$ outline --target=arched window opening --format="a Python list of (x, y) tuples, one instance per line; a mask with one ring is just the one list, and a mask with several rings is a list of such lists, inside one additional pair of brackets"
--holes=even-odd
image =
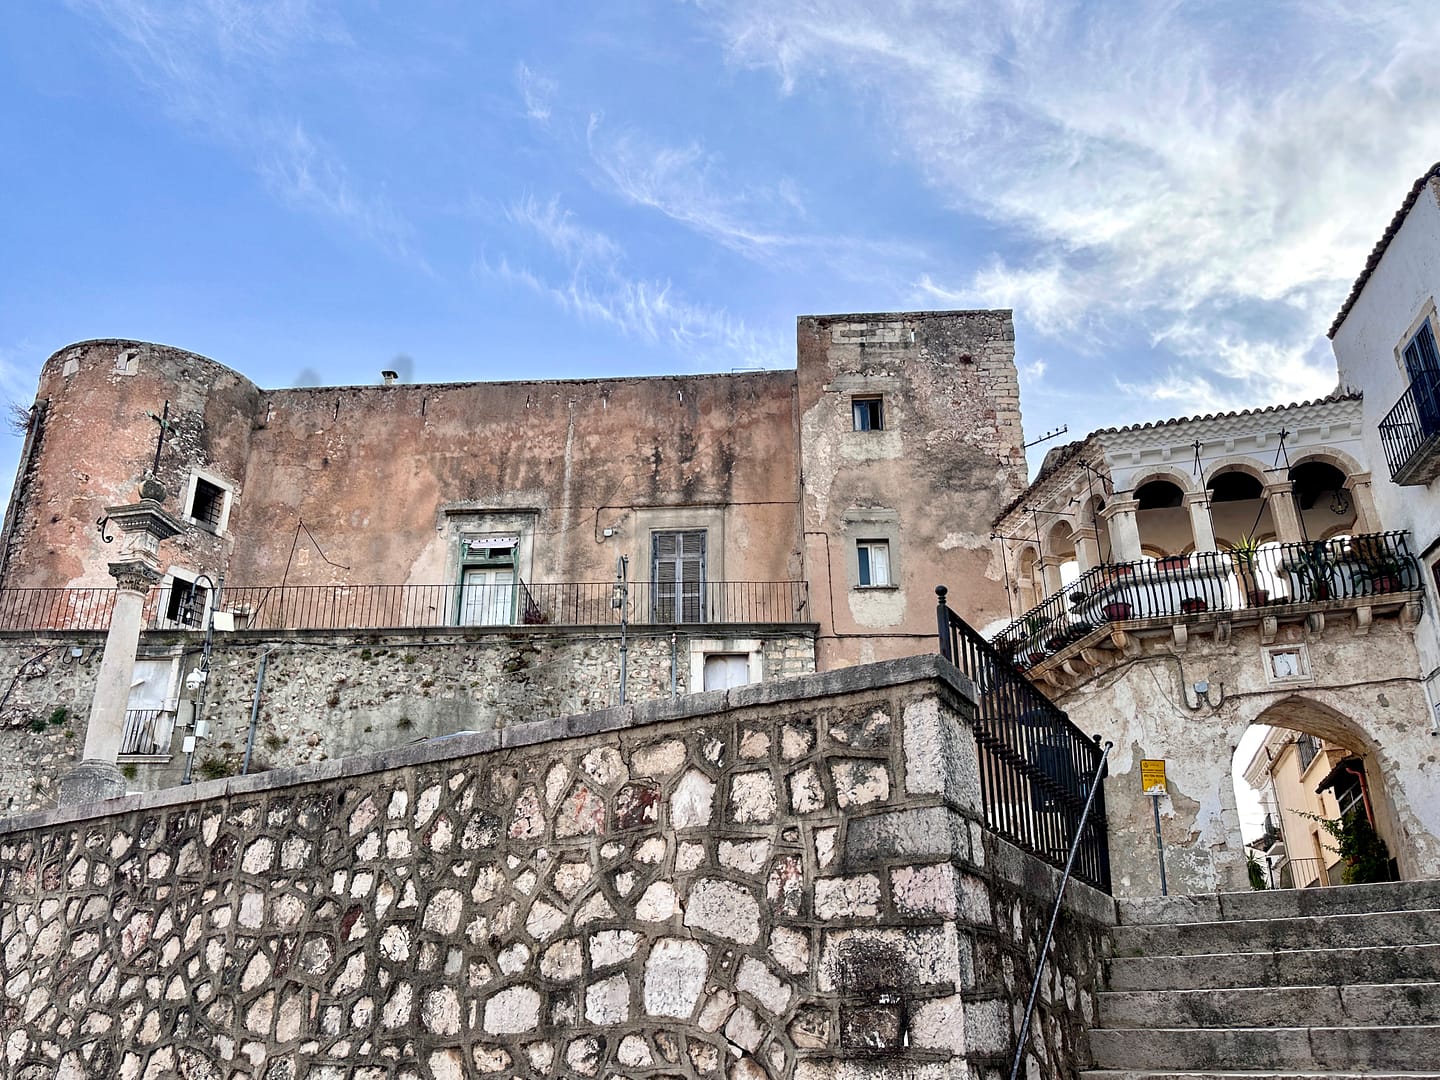
[(1211, 519), (1217, 542), (1222, 549), (1231, 548), (1243, 538), (1250, 540), (1275, 533), (1274, 519), (1261, 480), (1251, 473), (1237, 469), (1231, 469), (1213, 476), (1207, 485)]
[(1183, 508), (1183, 492), (1177, 484), (1167, 479), (1154, 479), (1140, 486), (1135, 492), (1137, 507), (1136, 520), (1141, 549), (1147, 553), (1158, 553), (1158, 557), (1179, 553), (1193, 547), (1194, 540), (1188, 512)]
[(1341, 469), (1327, 462), (1312, 460), (1297, 464), (1290, 472), (1294, 496), (1307, 536), (1322, 536), (1331, 534), (1341, 529), (1350, 529), (1355, 524), (1357, 513), (1353, 498), (1345, 486), (1346, 475)]

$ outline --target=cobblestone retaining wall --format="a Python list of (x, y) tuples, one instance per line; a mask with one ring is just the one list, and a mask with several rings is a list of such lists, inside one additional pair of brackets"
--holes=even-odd
[[(13, 819), (0, 828), (1, 1077), (25, 1080), (54, 1077), (458, 1080), (462, 1077), (929, 1078), (1001, 1075), (1056, 875), (982, 829), (974, 744), (964, 720), (969, 687), (936, 657), (920, 657), (446, 740), (390, 752)], [(1043, 1076), (1072, 1076), (1085, 1055), (1082, 1022), (1092, 1014), (1100, 932), (1114, 914), (1109, 899), (1076, 885), (1038, 1031)]]
[[(245, 749), (261, 654), (269, 652), (253, 753), (255, 769), (301, 765), (394, 747), (465, 730), (487, 730), (604, 708), (618, 703), (619, 642), (616, 630), (514, 628), (501, 631), (430, 631), (352, 634), (293, 633), (278, 639), (245, 634), (217, 635), (207, 710), (212, 732), (196, 758), (209, 772), (238, 773)], [(74, 633), (0, 641), (0, 754), (10, 767), (0, 772), (0, 813), (53, 806), (56, 780), (73, 767), (82, 744), (104, 635)], [(706, 625), (701, 636), (679, 631), (674, 646), (677, 694), (689, 693), (692, 636), (723, 647), (727, 642), (758, 645), (765, 680), (814, 672), (814, 634), (807, 628)], [(669, 634), (641, 630), (629, 638), (628, 699), (636, 702), (670, 696), (672, 645)], [(129, 761), (132, 790), (150, 790), (179, 784), (184, 765), (178, 732), (167, 757)], [(180, 676), (199, 663), (199, 635), (149, 633), (142, 637), (141, 657), (181, 656)], [(180, 702), (180, 719), (191, 716), (189, 702)]]

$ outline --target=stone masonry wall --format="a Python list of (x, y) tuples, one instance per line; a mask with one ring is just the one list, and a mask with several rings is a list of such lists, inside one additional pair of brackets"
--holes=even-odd
[[(924, 1078), (1001, 1076), (1055, 875), (982, 829), (974, 742), (965, 723), (969, 686), (938, 658), (918, 658), (546, 722), (376, 755), (13, 819), (0, 827), (0, 1078), (66, 1077), (458, 1080), (462, 1077)], [(1101, 930), (1114, 916), (1109, 899), (1075, 885), (1036, 1037), (1044, 1076), (1073, 1076), (1086, 1059), (1081, 1022), (1091, 1016)]]
[[(390, 748), (461, 731), (486, 730), (604, 708), (618, 703), (619, 640), (613, 627), (594, 632), (548, 628), (347, 634), (288, 633), (282, 640), (247, 634), (217, 635), (206, 712), (213, 730), (196, 757), (207, 775), (238, 772), (244, 754), (261, 653), (268, 653), (252, 769), (293, 766)], [(72, 633), (0, 639), (0, 752), (10, 767), (0, 772), (0, 811), (17, 812), (53, 805), (56, 780), (74, 765), (83, 744), (104, 635)], [(765, 680), (814, 672), (813, 632), (804, 628), (705, 626), (703, 638), (760, 640)], [(627, 689), (632, 702), (668, 697), (671, 689), (671, 636), (640, 631), (630, 636)], [(131, 790), (152, 790), (180, 783), (184, 763), (178, 731), (168, 760), (129, 760)], [(143, 636), (141, 657), (183, 656), (182, 673), (199, 664), (200, 635), (153, 633)], [(689, 693), (691, 633), (679, 632), (675, 644), (677, 694)]]

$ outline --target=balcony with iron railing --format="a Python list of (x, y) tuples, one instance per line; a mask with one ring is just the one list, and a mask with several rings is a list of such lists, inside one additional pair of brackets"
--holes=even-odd
[[(236, 630), (364, 630), (568, 626), (664, 625), (792, 624), (810, 621), (806, 581), (757, 582), (711, 581), (693, 583), (631, 582), (622, 595), (612, 582), (413, 585), (353, 584), (225, 587), (217, 610), (230, 614)], [(102, 631), (108, 628), (117, 591), (113, 588), (0, 589), (0, 631)], [(203, 630), (213, 597), (184, 583), (153, 589), (145, 601), (145, 626), (152, 630)]]
[(1132, 628), (1239, 617), (1247, 613), (1255, 616), (1404, 602), (1422, 587), (1420, 562), (1408, 551), (1407, 533), (1388, 532), (1322, 541), (1263, 545), (1255, 552), (1202, 552), (1156, 560), (1097, 566), (1005, 627), (993, 640), (995, 649), (1028, 671), (1062, 653), (1069, 655), (1105, 637), (1117, 624)]
[(1410, 385), (1379, 425), (1379, 434), (1392, 481), (1399, 485), (1426, 485), (1440, 473), (1440, 372), (1423, 369), (1416, 373)]

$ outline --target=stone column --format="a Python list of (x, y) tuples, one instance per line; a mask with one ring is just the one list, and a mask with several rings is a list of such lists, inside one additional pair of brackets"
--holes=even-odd
[(159, 541), (178, 534), (182, 524), (160, 506), (164, 488), (148, 480), (139, 503), (107, 509), (107, 516), (124, 536), (120, 558), (107, 567), (117, 583), (116, 597), (90, 711), (81, 763), (59, 783), (59, 804), (67, 805), (119, 797), (125, 795), (125, 782), (116, 762), (123, 740), (125, 719), (138, 643), (144, 620), (144, 603), (150, 588), (162, 578), (158, 556)]
[(1187, 492), (1183, 498), (1183, 504), (1189, 513), (1195, 552), (1212, 552), (1218, 550), (1209, 507), (1208, 492)]
[(109, 563), (109, 571), (117, 582), (117, 591), (88, 721), (82, 761), (60, 784), (60, 803), (65, 805), (124, 796), (126, 783), (116, 764), (122, 741), (139, 635), (143, 627), (145, 599), (151, 587), (163, 577), (158, 565), (145, 558)]
[(1377, 533), (1383, 530), (1373, 494), (1371, 473), (1365, 472), (1348, 476), (1343, 487), (1350, 492), (1356, 511), (1356, 518), (1353, 529), (1354, 533)]
[(1076, 547), (1076, 559), (1082, 574), (1100, 564), (1100, 554), (1097, 531), (1093, 526), (1080, 526), (1075, 531), (1073, 536)]
[(1113, 499), (1099, 514), (1106, 523), (1111, 543), (1111, 560), (1118, 563), (1135, 562), (1141, 558), (1141, 548), (1137, 520), (1138, 502), (1133, 499)]
[(1304, 537), (1293, 495), (1293, 481), (1284, 480), (1265, 484), (1264, 491), (1270, 507), (1277, 538), (1281, 543), (1297, 543), (1303, 541)]
[(1060, 591), (1062, 587), (1060, 565), (1063, 560), (1056, 556), (1050, 555), (1044, 555), (1040, 561), (1044, 584), (1044, 595), (1041, 599), (1047, 599)]

